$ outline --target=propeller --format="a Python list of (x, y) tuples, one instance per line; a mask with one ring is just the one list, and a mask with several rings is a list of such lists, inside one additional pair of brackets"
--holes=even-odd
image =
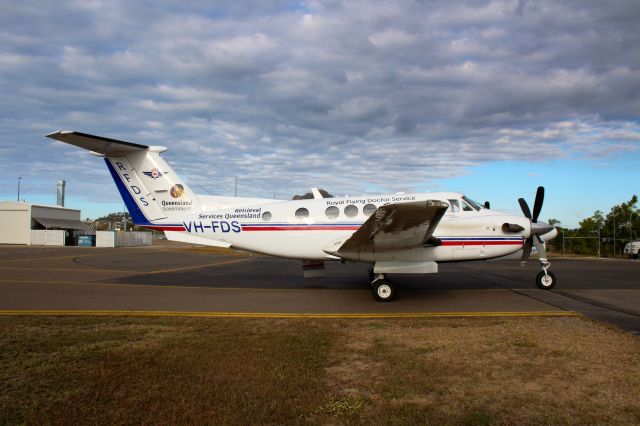
[(532, 213), (527, 203), (523, 198), (519, 198), (518, 201), (525, 217), (527, 217), (530, 221), (530, 235), (525, 241), (523, 248), (522, 265), (526, 263), (530, 256), (533, 247), (534, 245), (542, 262), (546, 261), (546, 252), (544, 242), (540, 236), (552, 231), (554, 228), (550, 225), (543, 222), (538, 222), (538, 218), (544, 201), (544, 187), (540, 186), (537, 190)]

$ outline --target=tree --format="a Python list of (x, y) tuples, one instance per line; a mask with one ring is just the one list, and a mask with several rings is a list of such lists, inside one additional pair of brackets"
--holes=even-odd
[(583, 220), (579, 222), (580, 229), (589, 233), (599, 231), (602, 229), (605, 222), (605, 219), (602, 212), (600, 210), (596, 210), (592, 216)]
[(556, 227), (560, 225), (561, 225), (561, 221), (557, 219), (551, 218), (548, 220), (548, 224), (552, 226)]
[(636, 239), (640, 228), (640, 210), (638, 207), (638, 196), (634, 194), (629, 201), (612, 207), (606, 218), (605, 227), (608, 237), (613, 238), (614, 233), (617, 241), (619, 239), (626, 240), (631, 240)]

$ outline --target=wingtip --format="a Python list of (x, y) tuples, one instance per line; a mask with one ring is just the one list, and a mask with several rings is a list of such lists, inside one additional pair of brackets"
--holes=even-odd
[(74, 133), (74, 131), (70, 131), (58, 130), (46, 135), (46, 137), (54, 139), (56, 139), (56, 136)]

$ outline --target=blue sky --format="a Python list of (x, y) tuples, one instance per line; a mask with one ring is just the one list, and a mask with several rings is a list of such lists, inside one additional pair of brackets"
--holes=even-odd
[(16, 200), (18, 175), (23, 177), (21, 197), (31, 202), (54, 203), (56, 179), (67, 180), (67, 205), (83, 209), (83, 217), (95, 217), (123, 207), (102, 161), (43, 136), (58, 129), (73, 130), (169, 148), (166, 158), (198, 189), (206, 187), (211, 194), (232, 195), (235, 175), (239, 176), (239, 195), (288, 198), (317, 185), (334, 194), (443, 190), (460, 191), (479, 201), (490, 200), (494, 207), (518, 212), (517, 197), (532, 200), (539, 184), (548, 189), (542, 218), (557, 218), (570, 227), (599, 209), (604, 211), (640, 192), (640, 9), (635, 1), (445, 1), (351, 2), (319, 1), (202, 2), (196, 1), (124, 1), (0, 2), (0, 199)]

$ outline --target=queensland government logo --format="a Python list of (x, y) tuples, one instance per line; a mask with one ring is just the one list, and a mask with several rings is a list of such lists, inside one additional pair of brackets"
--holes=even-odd
[(179, 198), (183, 196), (185, 192), (184, 186), (181, 184), (176, 184), (171, 187), (170, 191), (170, 195), (174, 198)]
[(156, 168), (154, 168), (150, 171), (143, 171), (143, 174), (153, 179), (156, 179), (162, 177), (167, 172), (163, 172)]

